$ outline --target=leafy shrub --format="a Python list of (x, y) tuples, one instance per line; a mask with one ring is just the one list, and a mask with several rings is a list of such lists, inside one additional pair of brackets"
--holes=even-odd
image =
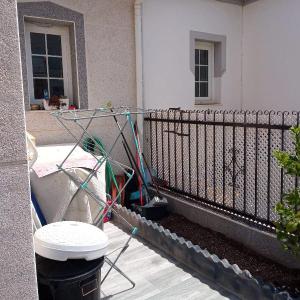
[[(284, 249), (291, 252), (296, 255), (300, 254), (300, 188), (295, 188), (288, 193), (284, 195), (281, 202), (277, 203), (275, 210), (280, 217), (279, 221), (275, 222), (277, 238), (281, 243)], [(294, 142), (295, 152), (292, 154), (285, 151), (275, 150), (274, 155), (277, 160), (279, 165), (285, 170), (286, 174), (290, 175), (294, 177), (300, 177), (300, 127), (293, 127), (290, 129)]]

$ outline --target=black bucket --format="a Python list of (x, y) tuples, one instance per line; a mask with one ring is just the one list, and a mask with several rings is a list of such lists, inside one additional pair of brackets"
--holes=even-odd
[(104, 257), (92, 261), (80, 260), (54, 261), (37, 255), (36, 254), (38, 286), (39, 298), (41, 300), (96, 300), (100, 299), (101, 268), (104, 262)]

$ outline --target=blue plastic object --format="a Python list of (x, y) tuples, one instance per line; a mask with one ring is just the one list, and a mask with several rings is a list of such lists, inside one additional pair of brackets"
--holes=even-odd
[(138, 233), (138, 228), (136, 227), (134, 227), (132, 231), (132, 234), (135, 235)]
[(39, 219), (42, 226), (47, 225), (47, 222), (44, 216), (38, 203), (37, 199), (32, 190), (31, 191), (31, 200), (32, 202)]
[(87, 182), (85, 182), (81, 184), (81, 188), (83, 189), (87, 189), (88, 185)]

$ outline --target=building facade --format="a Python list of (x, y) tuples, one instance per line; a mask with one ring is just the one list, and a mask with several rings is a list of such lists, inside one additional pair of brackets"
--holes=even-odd
[[(299, 103), (297, 97), (298, 85), (298, 73), (300, 62), (297, 58), (300, 49), (300, 45), (297, 38), (300, 19), (300, 3), (296, 0), (277, 0), (239, 1), (223, 0), (225, 1), (203, 0), (175, 1), (143, 0), (142, 25), (143, 39), (142, 50), (143, 62), (144, 102), (146, 107), (158, 108), (180, 107), (186, 109), (239, 109), (299, 110)], [(195, 64), (195, 49), (201, 47), (201, 42), (208, 43), (214, 52), (214, 59), (207, 68), (205, 61), (202, 66)], [(219, 53), (220, 43), (218, 37), (224, 38), (223, 56)], [(200, 98), (199, 87), (203, 87), (204, 94)], [(216, 68), (220, 63), (222, 67), (221, 72)], [(198, 76), (195, 71), (203, 74)], [(202, 45), (204, 52), (206, 45)]]
[[(300, 51), (299, 33), (300, 23), (300, 0), (90, 0), (56, 0), (48, 1), (2, 0), (0, 4), (0, 64), (1, 138), (1, 161), (0, 184), (2, 192), (0, 200), (1, 230), (1, 254), (0, 299), (37, 299), (34, 255), (32, 238), (29, 179), (26, 152), (25, 130), (29, 131), (36, 137), (38, 145), (71, 142), (70, 138), (46, 111), (31, 111), (31, 105), (37, 104), (47, 95), (62, 95), (79, 108), (95, 108), (110, 102), (115, 106), (124, 105), (152, 108), (213, 109), (299, 110), (298, 97), (300, 61), (297, 56)], [(113, 124), (95, 125), (94, 134), (103, 136), (105, 144), (109, 144), (111, 135), (115, 133)]]

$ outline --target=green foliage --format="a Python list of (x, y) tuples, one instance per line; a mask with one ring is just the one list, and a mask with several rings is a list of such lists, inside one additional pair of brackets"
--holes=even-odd
[[(279, 215), (280, 219), (275, 223), (276, 229), (277, 238), (281, 243), (284, 249), (291, 252), (296, 255), (300, 255), (300, 189), (297, 188), (284, 195), (282, 201), (278, 203), (275, 208), (276, 213)], [(285, 170), (286, 174), (296, 177), (300, 177), (300, 127), (292, 127), (290, 130), (293, 137), (295, 150), (293, 154), (284, 151), (276, 150), (274, 153), (274, 155), (277, 160), (279, 165)]]

